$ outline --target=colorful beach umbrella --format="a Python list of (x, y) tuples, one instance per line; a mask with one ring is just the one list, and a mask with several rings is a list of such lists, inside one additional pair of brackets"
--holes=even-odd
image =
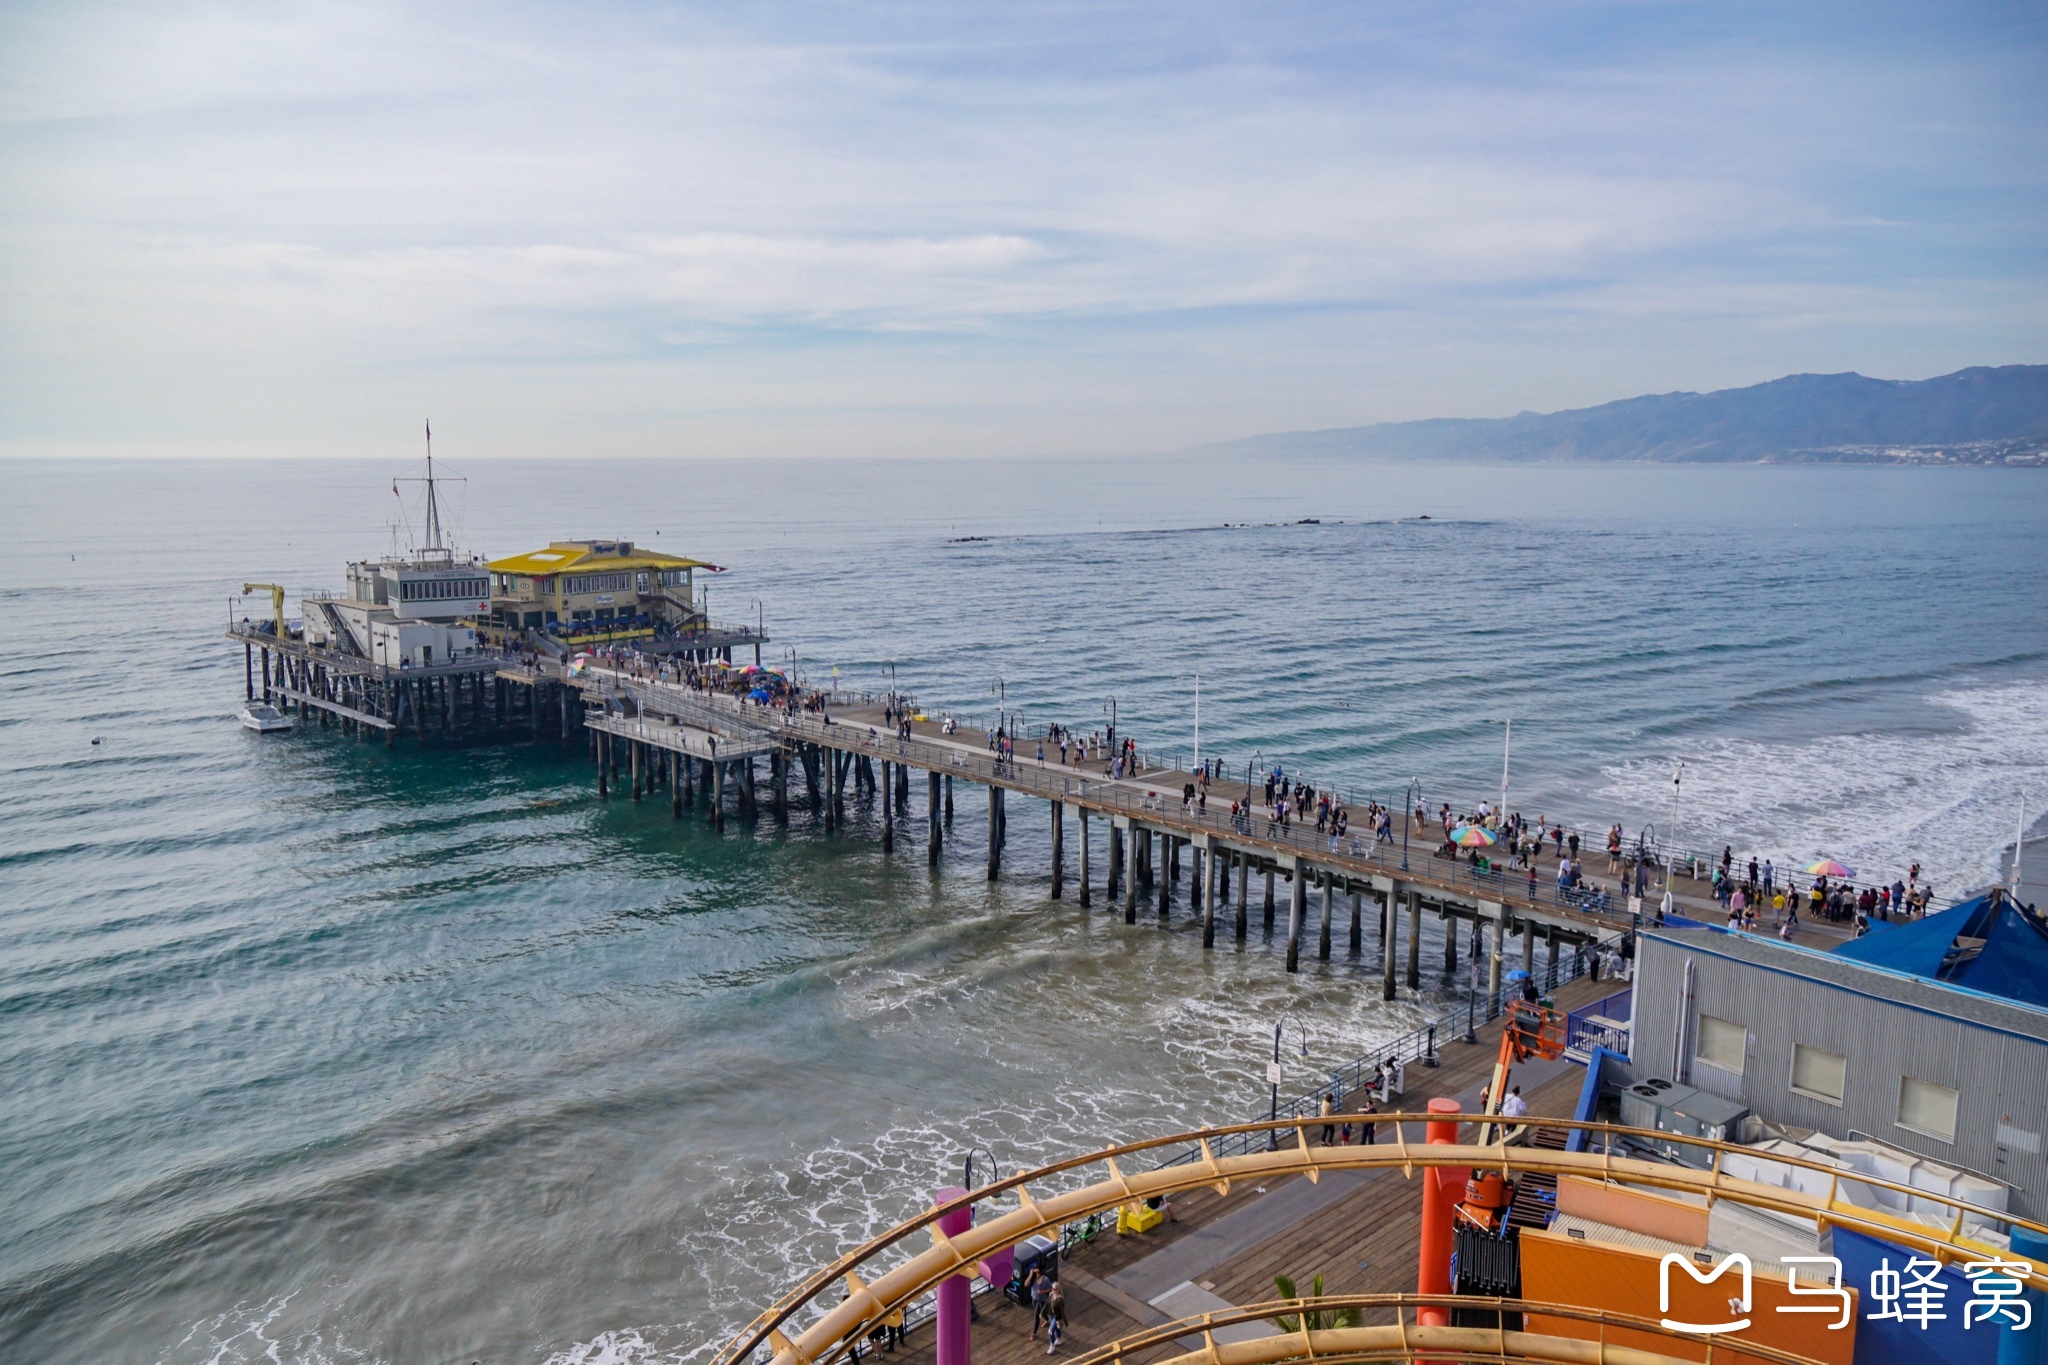
[(1811, 876), (1823, 876), (1831, 878), (1852, 878), (1856, 875), (1855, 870), (1836, 861), (1825, 858), (1805, 866), (1804, 872)]
[(1483, 827), (1472, 825), (1463, 825), (1453, 830), (1450, 836), (1452, 842), (1461, 847), (1490, 847), (1497, 843), (1497, 837)]

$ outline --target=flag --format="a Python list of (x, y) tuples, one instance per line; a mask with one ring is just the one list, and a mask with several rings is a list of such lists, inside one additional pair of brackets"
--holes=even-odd
[(426, 436), (427, 440), (431, 441), (431, 427), (430, 420), (426, 420)]

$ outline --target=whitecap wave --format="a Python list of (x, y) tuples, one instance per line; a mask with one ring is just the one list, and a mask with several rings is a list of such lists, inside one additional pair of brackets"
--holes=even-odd
[[(1700, 845), (1709, 838), (1732, 845), (1738, 857), (1772, 857), (1782, 868), (1827, 856), (1856, 868), (1863, 879), (1900, 877), (1915, 862), (1942, 897), (1961, 894), (1998, 880), (2017, 831), (2017, 797), (2026, 790), (2038, 810), (2048, 789), (2048, 683), (2038, 681), (1942, 691), (1926, 700), (1955, 714), (1958, 724), (1945, 729), (1853, 733), (1791, 743), (1724, 738), (1689, 747), (1680, 812), (1680, 841)], [(1627, 762), (1603, 768), (1600, 796), (1616, 806), (1648, 812), (1669, 811), (1672, 764), (1662, 759)]]

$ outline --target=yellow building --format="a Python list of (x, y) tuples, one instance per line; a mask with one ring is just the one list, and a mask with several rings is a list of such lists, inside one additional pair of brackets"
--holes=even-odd
[(665, 633), (702, 625), (706, 615), (694, 578), (696, 571), (722, 572), (709, 563), (640, 548), (629, 541), (552, 541), (545, 549), (488, 562), (491, 622), (504, 628), (545, 629), (553, 633), (653, 631)]

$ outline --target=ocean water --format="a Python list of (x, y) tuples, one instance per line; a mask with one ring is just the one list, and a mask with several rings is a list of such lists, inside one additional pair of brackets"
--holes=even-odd
[[(696, 1358), (808, 1266), (910, 1211), (980, 1143), (1009, 1168), (1100, 1143), (1255, 1112), (1275, 1017), (1306, 1022), (1300, 1085), (1423, 1017), (1459, 988), (1428, 972), (1422, 998), (1380, 1003), (1372, 951), (1284, 975), (1271, 941), (1204, 954), (1183, 908), (1164, 925), (1048, 901), (1044, 811), (1015, 808), (1003, 880), (988, 884), (977, 856), (986, 803), (960, 789), (954, 848), (935, 879), (914, 836), (885, 858), (864, 813), (831, 838), (803, 815), (718, 834), (658, 803), (599, 802), (582, 748), (358, 746), (317, 728), (261, 738), (235, 725), (242, 659), (219, 635), (243, 579), (332, 586), (344, 560), (389, 548), (392, 464), (20, 464), (0, 465), (9, 493), (0, 557), (0, 1096), (0, 1357), (12, 1361), (682, 1361)], [(1510, 804), (1529, 813), (1669, 831), (1673, 764), (1686, 761), (1679, 837), (1887, 871), (1920, 861), (1945, 892), (2003, 874), (2024, 789), (2048, 801), (2048, 476), (2003, 470), (1396, 466), (1314, 461), (494, 464), (449, 449), (464, 544), (504, 554), (564, 535), (619, 534), (730, 566), (711, 588), (715, 616), (759, 618), (805, 673), (872, 688), (888, 668), (929, 707), (1097, 727), (1113, 698), (1124, 732), (1185, 756), (1199, 743), (1237, 772), (1256, 755), (1363, 798), (1472, 801), (1499, 788), (1503, 717), (1514, 718)]]

